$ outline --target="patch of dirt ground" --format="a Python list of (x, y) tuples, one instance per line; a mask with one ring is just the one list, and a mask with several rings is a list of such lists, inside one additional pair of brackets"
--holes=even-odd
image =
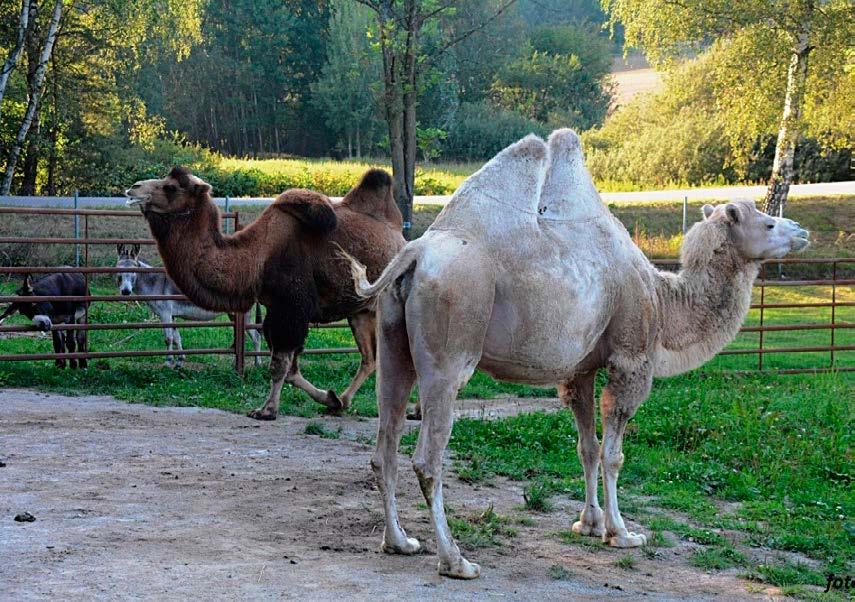
[[(463, 551), (482, 566), (482, 578), (468, 583), (441, 578), (436, 573), (435, 545), (426, 510), (417, 508), (422, 499), (408, 461), (402, 457), (399, 504), (404, 525), (431, 553), (410, 557), (385, 555), (377, 551), (383, 526), (382, 508), (369, 466), (371, 447), (356, 441), (374, 436), (375, 420), (324, 418), (327, 428), (343, 430), (338, 440), (304, 435), (307, 420), (285, 416), (272, 423), (260, 423), (217, 410), (133, 406), (107, 397), (70, 397), (19, 390), (0, 390), (0, 484), (0, 599), (254, 599), (344, 600), (459, 599), (592, 600), (613, 599), (690, 600), (735, 600), (765, 596), (731, 573), (707, 574), (686, 565), (690, 549), (682, 544), (651, 560), (635, 549), (635, 569), (625, 570), (614, 565), (627, 551), (563, 544), (554, 533), (570, 526), (582, 503), (565, 500), (557, 512), (530, 515), (534, 526), (518, 526), (518, 536), (504, 539), (504, 545)], [(521, 485), (498, 479), (492, 487), (468, 485), (449, 475), (446, 479), (446, 502), (462, 516), (477, 515), (492, 504), (498, 514), (521, 517)], [(36, 522), (15, 522), (15, 514), (32, 512)]]

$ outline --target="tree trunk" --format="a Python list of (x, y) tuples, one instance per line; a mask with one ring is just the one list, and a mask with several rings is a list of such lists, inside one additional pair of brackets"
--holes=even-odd
[(360, 125), (357, 120), (356, 129), (356, 155), (358, 159), (362, 159), (361, 144), (361, 136)]
[(37, 107), (33, 122), (27, 140), (27, 147), (24, 155), (23, 168), (20, 190), (20, 194), (24, 196), (34, 196), (36, 193), (36, 181), (39, 159), (41, 136), (41, 124), (40, 107)]
[(778, 135), (773, 165), (764, 205), (764, 211), (771, 215), (783, 215), (789, 189), (794, 179), (794, 157), (799, 135), (800, 126), (799, 122), (804, 95), (808, 58), (811, 48), (809, 44), (809, 34), (806, 30), (799, 34), (797, 45), (793, 50), (788, 70), (786, 91), (784, 107)]
[(57, 147), (59, 125), (57, 72), (56, 62), (52, 60), (51, 97), (51, 120), (48, 138), (49, 142), (48, 165), (47, 173), (46, 192), (47, 196), (56, 196), (56, 190)]
[(9, 53), (0, 74), (0, 106), (1, 106), (10, 75), (17, 63), (23, 49), (25, 37), (28, 27), (31, 4), (30, 0), (23, 0), (18, 22), (17, 35), (14, 46)]
[(417, 74), (416, 57), (418, 36), (421, 25), (417, 11), (417, 0), (409, 0), (408, 9), (408, 30), (404, 52), (403, 63), (403, 77), (404, 81), (402, 126), (403, 130), (404, 176), (404, 190), (401, 196), (402, 205), (401, 210), (403, 218), (403, 232), (405, 239), (409, 240), (410, 236), (414, 191), (414, 179), (417, 147), (416, 142), (416, 124)]
[(38, 67), (35, 76), (33, 91), (29, 100), (26, 112), (15, 140), (10, 150), (5, 172), (0, 189), (0, 194), (8, 196), (16, 167), (22, 148), (34, 119), (43, 88), (47, 65), (52, 53), (60, 21), (62, 16), (63, 0), (57, 0), (55, 4), (45, 41), (40, 55)]

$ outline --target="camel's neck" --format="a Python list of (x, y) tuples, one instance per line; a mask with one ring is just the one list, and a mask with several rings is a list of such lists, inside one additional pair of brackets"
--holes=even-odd
[(251, 307), (257, 293), (254, 289), (257, 263), (249, 259), (254, 255), (251, 248), (252, 239), (248, 236), (223, 236), (220, 225), (220, 213), (212, 201), (200, 204), (187, 214), (169, 216), (153, 213), (146, 214), (169, 276), (193, 303), (206, 309), (220, 311), (246, 311)]
[[(752, 285), (758, 273), (759, 262), (744, 260), (726, 239), (726, 233), (714, 232), (712, 236), (705, 236), (704, 245), (688, 238), (683, 250), (683, 269), (676, 275), (661, 272), (657, 281), (657, 290), (660, 306), (660, 333), (656, 355), (656, 376), (667, 376), (688, 371), (708, 361), (735, 337), (750, 307)], [(687, 250), (687, 245), (696, 247)]]

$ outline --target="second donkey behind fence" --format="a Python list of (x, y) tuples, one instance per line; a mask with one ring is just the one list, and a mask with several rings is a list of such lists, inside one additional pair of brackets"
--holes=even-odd
[[(164, 273), (155, 273), (121, 272), (117, 277), (119, 292), (123, 295), (137, 294), (142, 295), (178, 295), (183, 294), (172, 280)], [(164, 323), (172, 323), (176, 317), (199, 321), (212, 321), (223, 313), (204, 310), (188, 301), (170, 300), (153, 300), (146, 302), (149, 307), (160, 319)], [(140, 244), (130, 245), (118, 244), (116, 268), (148, 268), (153, 266), (139, 260)], [(164, 336), (168, 351), (178, 351), (177, 360), (171, 355), (167, 356), (166, 366), (181, 366), (185, 358), (180, 334), (177, 327), (164, 327)], [(256, 352), (261, 351), (261, 334), (255, 329), (248, 331)], [(251, 312), (246, 312), (245, 323), (252, 323)], [(262, 359), (258, 356), (254, 356), (255, 365), (260, 365)], [(260, 323), (261, 317), (257, 314), (256, 321)], [(259, 314), (260, 309), (256, 306)]]

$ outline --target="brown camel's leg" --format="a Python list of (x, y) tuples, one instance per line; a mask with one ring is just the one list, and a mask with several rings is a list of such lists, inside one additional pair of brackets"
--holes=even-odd
[(376, 336), (376, 316), (374, 311), (366, 311), (350, 317), (348, 321), (361, 356), (360, 367), (341, 397), (341, 401), (344, 409), (349, 407), (353, 398), (364, 382), (374, 371), (377, 345)]
[(287, 373), (285, 381), (309, 394), (314, 400), (332, 410), (337, 411), (344, 409), (342, 403), (333, 391), (325, 391), (316, 387), (302, 376), (299, 369), (298, 362), (299, 355), (302, 351), (302, 348), (295, 352), (290, 368)]
[(381, 294), (378, 303), (379, 334), (377, 372), (377, 394), (379, 418), (376, 449), (371, 461), (376, 480), (383, 499), (385, 516), (385, 526), (381, 548), (385, 553), (413, 554), (419, 551), (421, 547), (417, 539), (407, 537), (399, 522), (396, 501), (396, 489), (398, 473), (398, 447), (404, 424), (406, 404), (415, 381), (415, 373), (410, 352), (402, 303), (395, 291), (387, 291)]
[(271, 377), (271, 392), (263, 407), (248, 412), (249, 417), (261, 420), (275, 420), (278, 414), (282, 385), (287, 382), (305, 391), (314, 399), (332, 409), (337, 410), (341, 409), (341, 404), (334, 392), (317, 389), (300, 374), (297, 359), (308, 333), (309, 317), (310, 309), (298, 303), (283, 303), (269, 306), (263, 325), (265, 336), (271, 349), (270, 371)]
[(581, 535), (602, 537), (605, 531), (603, 513), (598, 501), (598, 480), (600, 445), (597, 439), (595, 421), (594, 384), (596, 371), (577, 376), (573, 381), (558, 387), (560, 396), (565, 405), (569, 405), (573, 411), (578, 433), (577, 453), (583, 467), (586, 486), (585, 495), (585, 505), (578, 521), (572, 525), (572, 531)]
[(609, 385), (603, 390), (600, 401), (603, 430), (603, 442), (601, 453), (605, 509), (604, 515), (605, 529), (603, 541), (614, 547), (636, 547), (646, 544), (646, 535), (628, 532), (619, 511), (617, 496), (617, 478), (623, 463), (622, 442), (627, 422), (634, 414), (640, 404), (649, 394), (652, 383), (652, 369), (646, 360), (630, 360), (611, 366)]

